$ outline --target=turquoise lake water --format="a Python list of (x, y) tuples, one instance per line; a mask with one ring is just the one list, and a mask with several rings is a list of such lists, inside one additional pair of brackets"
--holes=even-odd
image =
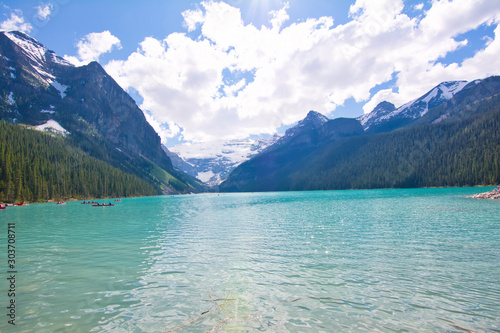
[[(483, 192), (491, 188), (453, 188), (448, 189), (373, 190), (273, 193), (211, 194), (125, 199), (114, 207), (99, 208), (74, 202), (59, 206), (53, 203), (8, 208), (0, 212), (2, 260), (2, 301), (1, 332), (227, 332), (477, 332), (500, 332), (500, 201), (469, 199), (467, 195)], [(16, 239), (16, 328), (8, 324), (7, 223), (15, 223)]]

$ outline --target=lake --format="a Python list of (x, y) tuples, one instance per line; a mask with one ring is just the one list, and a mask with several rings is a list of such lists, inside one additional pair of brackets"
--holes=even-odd
[[(50, 203), (8, 208), (0, 212), (2, 231), (1, 243), (3, 268), (1, 302), (3, 310), (0, 325), (1, 332), (367, 332), (485, 332), (500, 331), (500, 201), (470, 199), (465, 196), (486, 191), (492, 188), (441, 188), (437, 189), (412, 189), (187, 195), (124, 199), (113, 207), (93, 207), (75, 202), (59, 205)], [(15, 297), (8, 297), (9, 276), (7, 245), (9, 225), (15, 227)], [(15, 329), (8, 323), (9, 301), (15, 300)]]

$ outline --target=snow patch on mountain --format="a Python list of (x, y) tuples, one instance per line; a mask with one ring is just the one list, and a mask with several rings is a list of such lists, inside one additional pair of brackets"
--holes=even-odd
[(10, 75), (12, 79), (16, 79), (17, 75), (16, 77), (16, 69), (13, 67), (11, 66), (7, 68), (11, 71)]
[(40, 131), (42, 131), (49, 132), (57, 134), (62, 134), (60, 135), (65, 136), (70, 133), (57, 122), (58, 121), (52, 120), (48, 120), (45, 124), (39, 125), (34, 128)]
[(443, 97), (447, 99), (451, 99), (454, 95), (463, 89), (468, 83), (467, 81), (456, 81), (458, 82), (453, 82), (449, 85), (447, 91), (446, 89), (442, 89), (443, 93)]
[(210, 182), (212, 180), (216, 180), (214, 179), (216, 175), (217, 174), (215, 174), (210, 170), (206, 172), (200, 172), (198, 173), (196, 178), (197, 178), (203, 182), (206, 183)]
[(49, 83), (57, 90), (58, 90), (62, 100), (66, 95), (65, 91), (66, 91), (67, 88), (69, 88), (69, 86), (60, 84), (60, 83), (56, 81), (53, 81)]
[(7, 104), (12, 106), (16, 105), (16, 103), (14, 97), (14, 93), (11, 91), (7, 97)]
[(54, 52), (50, 50), (49, 49), (47, 56), (48, 54), (49, 59), (54, 63), (61, 65), (74, 67), (74, 65), (65, 59), (59, 56)]
[(48, 49), (42, 44), (26, 34), (22, 32), (16, 31), (5, 32), (5, 35), (21, 48), (30, 59), (37, 63), (43, 64), (49, 61), (62, 65), (74, 67), (70, 62), (59, 56), (54, 52)]

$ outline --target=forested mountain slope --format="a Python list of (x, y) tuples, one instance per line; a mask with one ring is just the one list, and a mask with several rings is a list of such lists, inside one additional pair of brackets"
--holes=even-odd
[(159, 194), (160, 190), (147, 182), (133, 175), (127, 174), (120, 170), (92, 157), (67, 143), (64, 139), (21, 126), (0, 121), (0, 202), (31, 201), (29, 202), (45, 201), (51, 199), (120, 197)]
[[(388, 133), (364, 134), (343, 138), (333, 141), (324, 141), (316, 145), (303, 145), (290, 148), (282, 147), (257, 157), (239, 166), (220, 187), (221, 191), (258, 191), (347, 189), (374, 188), (487, 185), (500, 183), (500, 95), (495, 95), (468, 103), (465, 97), (452, 108), (446, 109), (455, 115), (444, 121), (412, 126), (398, 129)], [(442, 114), (447, 112), (441, 109)]]

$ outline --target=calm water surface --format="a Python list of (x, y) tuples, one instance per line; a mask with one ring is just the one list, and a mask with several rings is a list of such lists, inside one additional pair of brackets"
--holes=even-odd
[(63, 206), (52, 204), (33, 204), (26, 207), (9, 207), (0, 213), (4, 268), (7, 261), (7, 221), (16, 225), (16, 327), (7, 324), (7, 269), (3, 270), (1, 332), (209, 332), (464, 332), (500, 332), (500, 201), (469, 199), (465, 196), (489, 190), (476, 188), (456, 189), (430, 189), (192, 195), (168, 197), (124, 199), (114, 207), (96, 208), (75, 201)]

